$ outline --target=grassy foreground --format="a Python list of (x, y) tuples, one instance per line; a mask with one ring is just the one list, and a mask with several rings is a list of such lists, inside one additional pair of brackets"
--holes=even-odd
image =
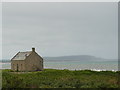
[(104, 71), (96, 72), (98, 71), (84, 70), (75, 71), (65, 70), (47, 69), (46, 69), (43, 71), (32, 72), (22, 73), (15, 73), (10, 71), (12, 70), (9, 70), (5, 69), (7, 70), (2, 70), (2, 84), (3, 88), (119, 88), (118, 75), (120, 72)]

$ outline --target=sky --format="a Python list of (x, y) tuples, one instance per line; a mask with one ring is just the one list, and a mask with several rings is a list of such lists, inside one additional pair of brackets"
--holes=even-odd
[(74, 3), (64, 3), (50, 3), (46, 2), (46, 3), (41, 2), (37, 3), (34, 2), (30, 3), (17, 3), (13, 2), (15, 3), (3, 3), (2, 6), (2, 50), (3, 48), (2, 54), (2, 58), (5, 59), (11, 59), (17, 52), (22, 51), (27, 51), (31, 50), (32, 47), (35, 47), (37, 52), (42, 56), (52, 56), (85, 55), (90, 55), (103, 58), (110, 59), (116, 59), (118, 56), (118, 4), (114, 2), (108, 3), (94, 3), (96, 2), (84, 3), (80, 2)]
[(119, 0), (1, 0), (1, 2), (119, 2)]
[[(2, 42), (2, 3), (0, 3), (0, 42)], [(2, 58), (2, 43), (0, 43), (0, 61)]]

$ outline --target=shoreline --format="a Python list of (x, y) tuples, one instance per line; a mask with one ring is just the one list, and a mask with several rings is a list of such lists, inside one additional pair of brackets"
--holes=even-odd
[[(85, 70), (98, 71), (114, 71), (112, 72), (120, 71), (118, 69), (118, 65), (117, 64), (112, 66), (114, 66), (113, 68), (110, 64), (110, 66), (105, 66), (106, 64), (102, 67), (102, 64), (97, 66), (97, 63), (96, 65), (92, 64), (91, 65), (89, 64), (79, 64), (81, 65), (77, 64), (76, 65), (74, 64), (60, 64), (62, 63), (58, 64), (52, 64), (54, 63), (50, 64), (52, 63), (47, 64), (49, 63), (44, 63), (44, 68), (47, 69), (55, 69), (62, 70), (66, 69), (74, 71), (75, 70)], [(11, 69), (11, 67), (10, 63), (0, 63), (0, 67), (1, 65), (0, 69), (3, 69), (1, 70), (6, 69)], [(85, 66), (88, 65), (90, 66)]]

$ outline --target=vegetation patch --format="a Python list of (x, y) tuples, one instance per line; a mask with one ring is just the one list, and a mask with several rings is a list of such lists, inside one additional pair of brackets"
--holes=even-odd
[(6, 70), (2, 70), (2, 87), (5, 88), (119, 88), (119, 83), (120, 85), (118, 78), (120, 73), (119, 71), (115, 72), (109, 71), (100, 71), (100, 72), (88, 70), (77, 70), (73, 71), (69, 70), (65, 70), (47, 69), (43, 70), (45, 71), (29, 72), (13, 72), (12, 70), (4, 69)]

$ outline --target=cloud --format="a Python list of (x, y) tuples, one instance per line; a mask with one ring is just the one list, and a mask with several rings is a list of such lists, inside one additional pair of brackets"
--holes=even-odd
[(117, 56), (117, 42), (118, 38), (117, 33), (118, 33), (117, 24), (118, 17), (117, 10), (117, 3), (3, 3), (3, 46), (5, 55), (2, 56), (7, 57), (12, 57), (14, 53), (20, 50), (24, 50), (29, 49), (34, 45), (37, 49), (38, 53), (42, 54), (44, 56), (53, 56), (72, 55), (77, 55), (81, 54), (92, 55), (107, 58), (116, 58)]

